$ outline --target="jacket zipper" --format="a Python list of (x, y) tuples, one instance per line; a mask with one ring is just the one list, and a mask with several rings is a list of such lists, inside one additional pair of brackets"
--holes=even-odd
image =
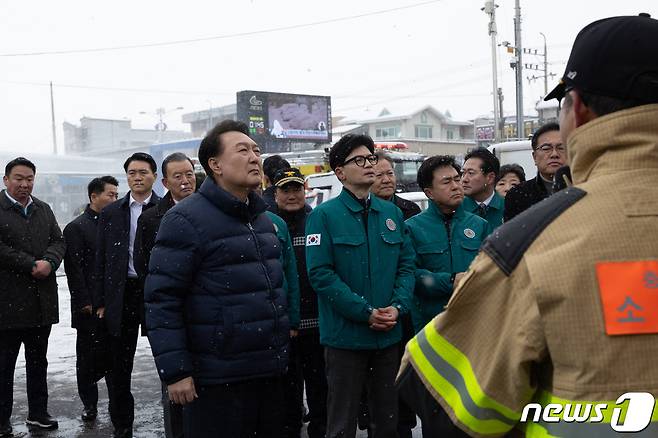
[[(276, 337), (278, 330), (278, 312), (275, 305), (274, 300), (274, 293), (272, 285), (271, 280), (267, 271), (267, 268), (263, 262), (262, 255), (259, 243), (258, 244), (257, 236), (253, 228), (252, 224), (248, 221), (247, 225), (252, 235), (261, 267), (262, 267), (267, 282), (269, 293), (270, 301), (274, 314), (275, 319), (274, 322), (274, 333)], [(280, 364), (280, 359), (278, 356), (277, 360)]]
[(451, 219), (444, 219), (444, 225), (446, 229), (448, 241), (448, 249), (450, 257), (450, 264), (451, 276), (453, 273), (453, 262), (452, 245), (451, 240), (452, 242), (451, 227)]

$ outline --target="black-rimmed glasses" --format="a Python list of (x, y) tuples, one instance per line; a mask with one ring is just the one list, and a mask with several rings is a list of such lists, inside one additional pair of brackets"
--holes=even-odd
[(378, 156), (373, 154), (365, 156), (356, 156), (344, 162), (343, 165), (344, 166), (350, 163), (350, 162), (354, 162), (357, 166), (361, 167), (365, 167), (366, 161), (367, 160), (370, 164), (374, 166), (378, 163)]

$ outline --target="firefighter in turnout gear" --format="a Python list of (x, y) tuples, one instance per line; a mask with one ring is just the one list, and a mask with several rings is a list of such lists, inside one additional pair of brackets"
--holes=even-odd
[(639, 437), (658, 437), (658, 415), (654, 400), (658, 393), (658, 280), (658, 200), (649, 190), (658, 178), (658, 58), (645, 55), (658, 52), (658, 22), (645, 14), (633, 17), (615, 17), (593, 22), (578, 34), (561, 82), (545, 99), (561, 99), (560, 133), (567, 150), (574, 184), (530, 208), (496, 230), (457, 287), (445, 310), (409, 341), (398, 378), (398, 389), (421, 418), (424, 436), (502, 436), (512, 431), (532, 437), (608, 437), (626, 430)]

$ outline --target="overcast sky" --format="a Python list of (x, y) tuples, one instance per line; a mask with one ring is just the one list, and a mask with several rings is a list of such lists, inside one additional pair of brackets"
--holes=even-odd
[[(63, 149), (62, 121), (78, 123), (81, 117), (131, 119), (135, 128), (152, 128), (156, 122), (155, 109), (184, 107), (184, 111), (172, 111), (164, 117), (170, 129), (190, 129), (181, 122), (180, 114), (235, 102), (235, 91), (247, 89), (332, 96), (333, 116), (363, 110), (379, 111), (382, 107), (411, 108), (431, 104), (441, 111), (450, 110), (454, 119), (465, 120), (492, 111), (491, 56), (486, 14), (480, 10), (485, 1), (455, 0), (361, 0), (303, 1), (299, 0), (167, 1), (57, 1), (0, 0), (0, 149), (44, 152), (52, 150), (51, 116), (48, 82), (53, 81), (58, 145)], [(549, 89), (562, 74), (575, 35), (586, 23), (612, 15), (634, 15), (643, 11), (658, 16), (656, 0), (607, 1), (521, 0), (524, 47), (543, 49), (542, 31), (547, 37), (549, 69), (559, 76), (549, 80)], [(509, 66), (511, 55), (499, 49), (499, 69), (506, 112), (515, 110), (514, 72)], [(498, 41), (514, 41), (514, 0), (500, 0), (497, 11)], [(201, 40), (193, 42), (129, 49), (63, 54), (22, 55), (30, 53), (81, 50), (163, 43), (184, 40)], [(524, 82), (525, 107), (531, 110), (543, 92), (543, 80)], [(525, 56), (524, 62), (543, 62), (542, 58)], [(524, 77), (542, 73), (526, 71)]]

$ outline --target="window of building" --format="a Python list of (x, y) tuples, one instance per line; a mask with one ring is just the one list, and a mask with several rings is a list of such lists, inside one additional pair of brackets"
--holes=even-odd
[(423, 111), (420, 117), (421, 123), (426, 124), (428, 121), (427, 111)]
[(446, 136), (448, 140), (450, 140), (454, 139), (454, 134), (453, 130), (449, 129), (447, 130), (446, 131)]
[(391, 127), (380, 127), (376, 128), (375, 133), (375, 137), (379, 139), (396, 138), (400, 137), (400, 126), (393, 126)]
[(415, 137), (418, 138), (425, 138), (427, 139), (432, 138), (432, 127), (430, 126), (416, 125), (415, 128)]

